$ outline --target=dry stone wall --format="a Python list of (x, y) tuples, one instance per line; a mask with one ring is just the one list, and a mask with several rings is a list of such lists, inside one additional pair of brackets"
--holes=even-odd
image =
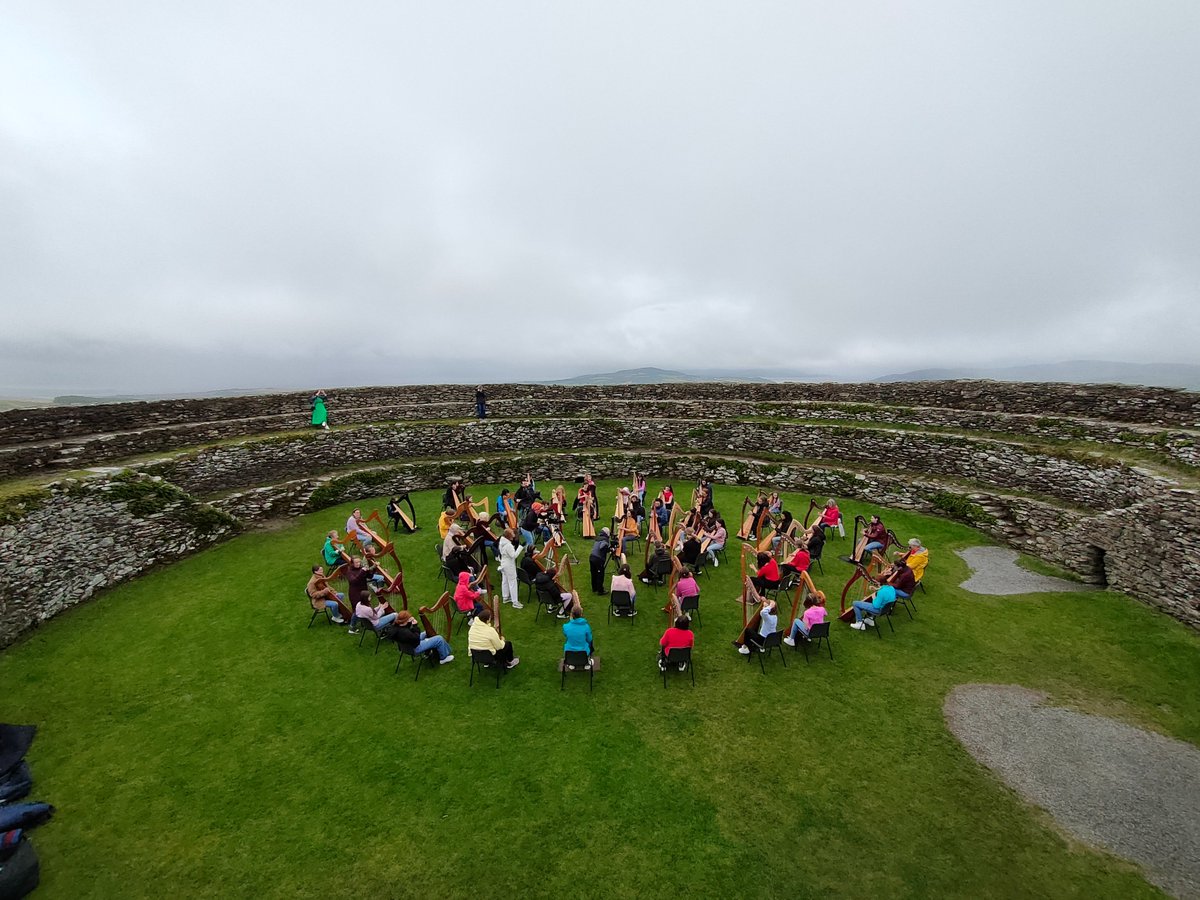
[(145, 477), (99, 476), (88, 480), (53, 485), (20, 520), (0, 526), (0, 647), (6, 646), (39, 623), (92, 597), (97, 591), (126, 581), (157, 565), (179, 560), (236, 532), (241, 527), (234, 519), (205, 505), (168, 484)]
[(435, 458), (449, 454), (499, 455), (544, 450), (620, 447), (656, 449), (675, 454), (705, 452), (761, 456), (765, 451), (795, 458), (831, 460), (848, 465), (883, 468), (914, 474), (928, 473), (1043, 495), (1095, 510), (1129, 505), (1170, 486), (1169, 482), (1138, 469), (1097, 460), (1087, 462), (1032, 452), (1016, 444), (936, 434), (913, 435), (909, 432), (750, 422), (675, 421), (665, 426), (660, 420), (565, 420), (561, 419), (453, 424), (383, 425), (249, 441), (210, 448), (152, 469), (196, 496), (203, 496), (347, 467), (391, 460)]
[[(1200, 468), (1200, 433), (1178, 426), (1105, 421), (1073, 414), (1069, 416), (1012, 412), (1005, 402), (988, 411), (939, 406), (904, 406), (798, 398), (764, 398), (765, 386), (701, 385), (685, 396), (625, 396), (626, 388), (609, 388), (606, 396), (575, 396), (581, 389), (512, 386), (488, 403), (493, 417), (522, 419), (574, 417), (675, 420), (764, 418), (807, 421), (834, 420), (863, 424), (1003, 433), (1042, 442), (1087, 442), (1134, 447), (1184, 467)], [(60, 470), (254, 435), (304, 430), (308, 421), (306, 397), (294, 394), (265, 397), (23, 411), (0, 415), (0, 478), (46, 469)], [(472, 418), (475, 409), (460, 387), (439, 386), (397, 396), (381, 389), (379, 396), (361, 396), (359, 391), (331, 402), (336, 426)], [(222, 403), (229, 417), (210, 418), (221, 411), (213, 405)], [(422, 399), (422, 391), (435, 398), (455, 394), (455, 399)], [(949, 402), (944, 394), (926, 398), (931, 402)], [(200, 420), (180, 419), (190, 411)]]
[[(107, 472), (50, 487), (24, 506), (0, 500), (0, 646), (56, 613), (158, 563), (178, 559), (250, 524), (394, 490), (440, 488), (450, 473), (478, 482), (514, 482), (528, 469), (550, 481), (572, 481), (586, 470), (600, 477), (624, 477), (634, 468), (685, 482), (699, 477), (943, 514), (963, 519), (1003, 542), (1142, 599), (1195, 626), (1200, 585), (1200, 500), (1170, 475), (1114, 460), (1110, 448), (1133, 446), (1174, 462), (1183, 479), (1196, 464), (1200, 395), (1180, 391), (1092, 386), (946, 382), (884, 385), (667, 385), (606, 387), (488, 386), (491, 420), (475, 423), (471, 388), (450, 385), (337, 391), (330, 401), (333, 432), (307, 430), (307, 393), (24, 411), (0, 414), (0, 478), (124, 459), (134, 474)], [(132, 456), (174, 451), (173, 458), (128, 462)], [(1054, 443), (1091, 441), (1091, 454)]]

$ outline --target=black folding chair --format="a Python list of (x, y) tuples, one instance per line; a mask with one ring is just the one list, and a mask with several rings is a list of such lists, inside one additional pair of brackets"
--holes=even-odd
[(680, 664), (684, 666), (686, 671), (690, 672), (692, 683), (694, 688), (695, 682), (691, 648), (672, 648), (666, 656), (665, 662), (660, 661), (660, 667), (663, 677), (664, 690), (667, 686), (667, 676), (670, 671), (679, 669)]
[(481, 678), (484, 669), (491, 668), (495, 670), (496, 678), (496, 688), (500, 688), (500, 679), (505, 667), (498, 662), (493, 652), (488, 650), (470, 650), (471, 661), (469, 686), (473, 686), (473, 676), (476, 669), (480, 670)]
[(526, 602), (529, 601), (534, 585), (533, 579), (525, 569), (518, 567), (517, 572), (517, 578), (519, 586), (524, 586), (526, 589)]
[(782, 650), (782, 643), (783, 631), (776, 631), (761, 638), (761, 643), (748, 641), (752, 653), (747, 657), (748, 664), (752, 656), (757, 656), (760, 663), (760, 668), (765, 676), (765, 665), (763, 661), (763, 656), (769, 656), (777, 649), (785, 668), (787, 667), (785, 655)]
[(830, 622), (813, 624), (806, 639), (802, 634), (795, 644), (794, 650), (803, 650), (806, 662), (809, 662), (807, 647), (812, 642), (815, 651), (819, 649), (823, 641), (827, 649), (832, 662), (833, 658), (830, 639)]
[[(328, 607), (326, 607), (323, 602), (321, 607), (312, 609), (312, 613), (307, 628), (311, 627), (321, 613), (324, 612), (326, 622), (331, 625), (334, 624)], [(306, 588), (303, 593), (305, 600), (311, 605), (312, 599), (309, 595)]]
[(871, 616), (875, 623), (874, 630), (881, 640), (881, 626), (877, 625), (880, 618), (886, 618), (890, 630), (894, 633), (896, 632), (892, 623), (892, 614), (897, 601), (893, 600), (886, 603), (884, 606)]
[(608, 615), (610, 622), (613, 615), (621, 616), (625, 616), (632, 619), (636, 612), (633, 601), (627, 591), (614, 591), (610, 593), (610, 602), (608, 610)]
[(418, 680), (421, 668), (427, 660), (431, 665), (435, 665), (436, 650), (431, 649), (420, 655), (416, 654), (414, 648), (407, 648), (397, 643), (399, 653), (394, 673), (397, 674), (404, 658), (408, 657), (413, 659), (416, 671), (414, 681)]
[(561, 675), (560, 684), (560, 690), (565, 689), (565, 680), (568, 672), (573, 671), (582, 673), (587, 672), (589, 679), (589, 693), (593, 689), (594, 677), (594, 669), (593, 660), (586, 651), (564, 651), (564, 656), (560, 661), (559, 666)]
[(548, 587), (534, 584), (538, 607), (535, 615), (535, 623), (539, 620), (541, 611), (545, 610), (552, 621), (557, 618), (558, 614), (562, 609), (563, 602), (557, 588), (552, 585)]
[(361, 649), (363, 641), (368, 633), (372, 633), (376, 637), (374, 655), (378, 653), (380, 643), (382, 636), (381, 632), (373, 625), (369, 621), (359, 618), (358, 621), (360, 629), (360, 640), (358, 645)]
[(821, 558), (825, 545), (823, 541), (814, 554), (811, 550), (810, 553), (810, 564), (813, 563), (817, 564), (820, 570), (822, 575), (824, 574), (823, 565), (821, 562)]
[(681, 613), (696, 621), (698, 625), (702, 625), (700, 618), (700, 595), (683, 598), (680, 605), (680, 609)]

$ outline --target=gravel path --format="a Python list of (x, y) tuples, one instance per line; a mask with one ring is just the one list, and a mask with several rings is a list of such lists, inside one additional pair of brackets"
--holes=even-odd
[(1046, 695), (1020, 687), (978, 684), (957, 686), (945, 700), (944, 713), (950, 730), (975, 757), (1027, 800), (1045, 809), (1070, 835), (1142, 866), (1151, 882), (1177, 897), (1200, 898), (1200, 750), (1193, 745), (1135, 728), (1110, 719), (1041, 705)]
[(965, 590), (978, 594), (997, 595), (1008, 595), (1046, 592), (1077, 591), (1090, 590), (1087, 586), (1063, 579), (1030, 572), (1017, 565), (1018, 553), (1010, 548), (991, 546), (977, 546), (955, 551), (969, 566), (972, 575), (961, 585)]

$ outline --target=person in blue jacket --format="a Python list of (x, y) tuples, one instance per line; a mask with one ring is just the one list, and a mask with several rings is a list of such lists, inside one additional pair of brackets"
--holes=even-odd
[(592, 655), (594, 651), (594, 643), (592, 631), (589, 624), (583, 614), (581, 606), (577, 600), (571, 607), (570, 619), (562, 625), (565, 638), (564, 651), (573, 651), (586, 652), (589, 658), (588, 665), (592, 665)]
[(861, 601), (854, 601), (853, 608), (856, 621), (850, 627), (857, 630), (864, 630), (868, 627), (874, 627), (875, 623), (874, 619), (884, 608), (887, 604), (896, 602), (896, 590), (892, 585), (884, 584), (879, 587), (871, 597)]

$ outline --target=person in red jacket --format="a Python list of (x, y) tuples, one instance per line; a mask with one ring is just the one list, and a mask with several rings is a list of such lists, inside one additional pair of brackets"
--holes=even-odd
[(453, 598), (457, 608), (462, 613), (475, 617), (484, 607), (480, 599), (481, 592), (474, 589), (471, 580), (470, 572), (463, 571), (459, 574), (458, 581)]
[(761, 594), (778, 587), (781, 577), (779, 565), (768, 552), (759, 552), (756, 559), (757, 569), (755, 576), (751, 579), (757, 591)]
[[(667, 656), (672, 649), (683, 648), (693, 648), (695, 636), (691, 629), (691, 622), (689, 618), (681, 615), (675, 620), (674, 625), (666, 630), (660, 640), (659, 668), (665, 670)], [(680, 664), (680, 671), (686, 668), (686, 664)]]

